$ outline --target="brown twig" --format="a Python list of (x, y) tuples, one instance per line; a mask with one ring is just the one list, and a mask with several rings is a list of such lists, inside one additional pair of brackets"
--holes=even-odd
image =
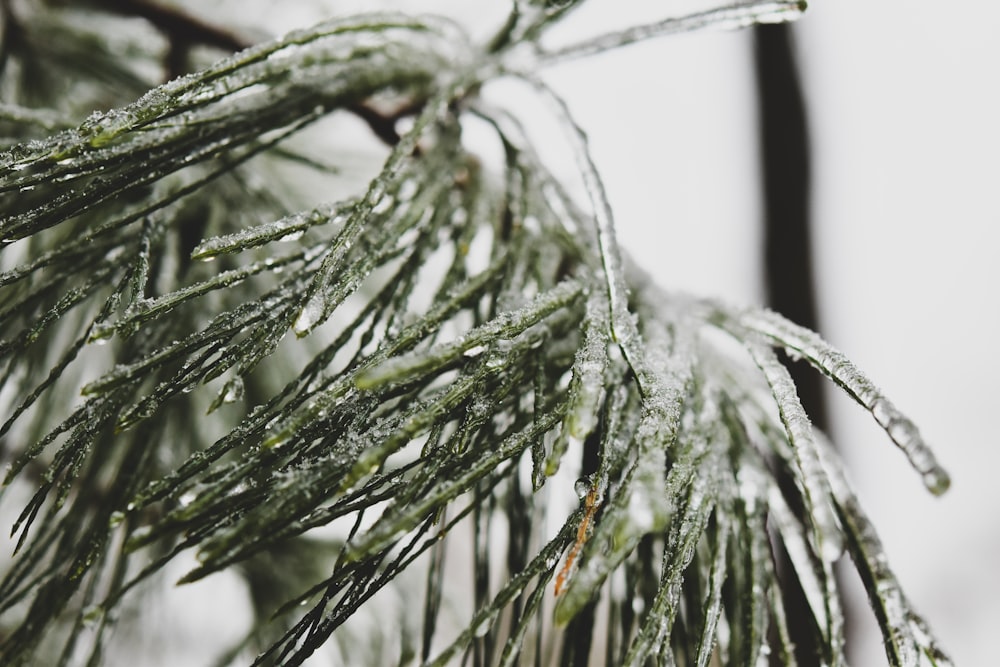
[[(189, 50), (195, 45), (210, 46), (224, 51), (237, 52), (249, 47), (253, 44), (236, 33), (208, 23), (177, 8), (165, 6), (146, 0), (104, 0), (101, 5), (107, 10), (123, 15), (143, 18), (163, 34), (170, 43), (165, 66), (169, 80), (186, 72)], [(367, 101), (349, 105), (344, 108), (365, 122), (376, 137), (389, 146), (395, 145), (401, 139), (396, 127), (399, 119), (414, 114), (421, 108), (422, 104), (417, 102), (408, 102), (389, 113), (381, 113)]]
[(252, 45), (235, 33), (210, 24), (177, 8), (160, 5), (146, 0), (103, 0), (102, 5), (105, 9), (123, 15), (143, 18), (172, 40), (176, 40), (192, 45), (196, 44), (214, 47), (226, 51), (239, 51)]

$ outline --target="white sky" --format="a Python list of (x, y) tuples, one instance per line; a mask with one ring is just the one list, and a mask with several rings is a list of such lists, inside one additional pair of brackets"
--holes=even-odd
[(1000, 5), (979, 3), (974, 18), (950, 18), (938, 2), (878, 3), (843, 0), (818, 3), (800, 26), (819, 153), (816, 208), (826, 335), (860, 364), (916, 420), (953, 476), (953, 489), (942, 499), (929, 498), (864, 416), (841, 400), (835, 405), (839, 440), (849, 452), (862, 497), (878, 526), (896, 570), (918, 609), (929, 619), (958, 666), (995, 663), (994, 635), (1000, 622), (1000, 521), (1000, 485), (995, 481), (1000, 462), (992, 420), (1000, 362), (992, 350), (1000, 338), (996, 288), (1000, 283), (997, 183), (1000, 178), (1000, 96), (996, 85), (1000, 48)]

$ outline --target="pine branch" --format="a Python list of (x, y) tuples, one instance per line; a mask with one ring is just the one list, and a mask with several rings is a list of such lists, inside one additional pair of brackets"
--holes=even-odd
[[(318, 651), (348, 651), (356, 662), (516, 664), (605, 660), (609, 664), (754, 664), (769, 652), (790, 665), (794, 657), (773, 554), (786, 552), (807, 597), (809, 622), (827, 664), (843, 664), (843, 623), (832, 566), (847, 549), (868, 584), (893, 666), (947, 660), (902, 596), (876, 539), (821, 435), (814, 431), (774, 347), (801, 356), (870, 411), (936, 494), (949, 482), (914, 426), (844, 357), (814, 334), (774, 314), (661, 291), (616, 246), (613, 215), (585, 136), (568, 107), (533, 72), (547, 64), (682, 30), (734, 26), (801, 12), (801, 3), (745, 2), (544, 51), (538, 41), (578, 3), (518, 3), (485, 47), (445, 19), (384, 13), (340, 18), (256, 46), (169, 6), (140, 2), (95, 4), (87, 10), (4, 3), (8, 18), (25, 27), (24, 38), (4, 47), (3, 87), (11, 92), (0, 113), (10, 143), (0, 156), (0, 301), (5, 508), (13, 508), (14, 557), (0, 579), (0, 660), (5, 664), (96, 664), (123, 655), (122, 618), (141, 588), (166, 596), (165, 571), (187, 552), (199, 560), (179, 581), (190, 586), (218, 571), (239, 572), (250, 589), (255, 619), (236, 646), (215, 646), (217, 664), (301, 664)], [(143, 17), (173, 45), (197, 43), (239, 51), (202, 70), (180, 76), (74, 124), (81, 102), (60, 91), (84, 69), (99, 83), (146, 81), (106, 44), (86, 63), (37, 58), (46, 25), (71, 33), (74, 20), (113, 21), (120, 12)], [(518, 79), (550, 106), (588, 192), (576, 201), (548, 170), (516, 116), (479, 98), (482, 87), (501, 76)], [(333, 123), (344, 113), (362, 120), (384, 146), (369, 174), (339, 151)], [(497, 162), (472, 153), (464, 136), (470, 121), (487, 125), (504, 150)], [(157, 63), (164, 47), (130, 42), (124, 52)], [(451, 560), (468, 559), (473, 574), (466, 580)], [(46, 68), (42, 80), (17, 75), (27, 67)], [(406, 608), (392, 608), (392, 592), (406, 591)], [(375, 618), (378, 637), (365, 635), (364, 621)], [(733, 355), (724, 338), (733, 338), (746, 352)], [(75, 44), (96, 33), (80, 27)]]

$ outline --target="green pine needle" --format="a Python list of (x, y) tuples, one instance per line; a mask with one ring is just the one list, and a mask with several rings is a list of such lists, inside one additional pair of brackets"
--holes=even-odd
[[(336, 20), (253, 46), (158, 86), (151, 64), (177, 36), (147, 16), (158, 39), (108, 39), (96, 27), (121, 20), (95, 4), (78, 9), (44, 3), (2, 3), (3, 18), (20, 38), (2, 42), (0, 121), (0, 445), (7, 468), (1, 505), (12, 519), (12, 557), (0, 570), (0, 664), (96, 665), (128, 655), (130, 616), (145, 624), (139, 595), (171, 595), (167, 569), (191, 553), (198, 561), (179, 581), (189, 586), (220, 570), (240, 574), (253, 601), (253, 622), (237, 645), (210, 647), (219, 664), (296, 665), (322, 650), (361, 664), (632, 664), (751, 665), (795, 660), (774, 554), (785, 551), (807, 601), (819, 662), (844, 665), (844, 621), (832, 566), (847, 550), (870, 594), (891, 665), (950, 664), (890, 572), (879, 542), (824, 437), (813, 429), (774, 347), (802, 357), (870, 412), (935, 494), (949, 482), (914, 426), (839, 351), (776, 314), (663, 292), (621, 253), (600, 176), (570, 109), (534, 72), (550, 64), (677, 32), (795, 18), (805, 3), (753, 1), (720, 7), (559, 47), (541, 46), (548, 29), (581, 3), (519, 2), (487, 45), (474, 44), (453, 22), (437, 18), (378, 13)], [(525, 82), (559, 120), (588, 197), (577, 202), (549, 172), (514, 115), (479, 98), (482, 88), (505, 76)], [(341, 147), (335, 123), (352, 114), (389, 148), (370, 172)], [(504, 150), (497, 161), (472, 153), (465, 136), (469, 122), (486, 123)], [(222, 48), (236, 38), (180, 12), (205, 45)], [(58, 54), (45, 55), (51, 30), (65, 36)]]

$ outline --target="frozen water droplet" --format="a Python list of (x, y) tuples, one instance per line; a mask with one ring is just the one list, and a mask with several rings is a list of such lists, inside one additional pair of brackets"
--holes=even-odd
[(929, 491), (935, 495), (943, 495), (950, 487), (951, 482), (950, 477), (945, 471), (939, 468), (936, 468), (923, 474), (922, 479), (925, 486)]
[(907, 419), (893, 419), (886, 428), (891, 439), (905, 451), (910, 451), (913, 445), (920, 437), (915, 425)]
[(477, 345), (467, 349), (463, 352), (464, 356), (469, 358), (473, 358), (478, 356), (486, 350), (485, 346), (481, 345)]
[(379, 215), (386, 213), (391, 209), (395, 201), (393, 197), (389, 195), (385, 195), (372, 207), (372, 213)]
[(283, 236), (279, 238), (279, 242), (290, 242), (298, 240), (303, 236), (304, 230), (299, 229)]
[(820, 555), (823, 560), (830, 563), (835, 563), (844, 554), (845, 546), (843, 538), (838, 527), (832, 530), (824, 530), (819, 537), (820, 541)]
[(582, 500), (589, 494), (592, 484), (590, 477), (585, 476), (577, 479), (574, 485), (574, 490), (577, 496)]
[(85, 627), (91, 627), (102, 619), (104, 612), (103, 607), (95, 604), (88, 607), (83, 611), (82, 620)]
[(232, 403), (242, 399), (245, 391), (243, 378), (240, 375), (228, 381), (222, 399), (223, 403)]
[(893, 406), (885, 399), (879, 398), (872, 404), (871, 409), (872, 414), (879, 425), (886, 429), (890, 426), (895, 411)]
[(410, 201), (416, 195), (418, 188), (416, 181), (413, 179), (408, 179), (401, 184), (397, 193), (399, 200), (403, 202)]
[(320, 321), (324, 317), (326, 302), (325, 297), (321, 294), (316, 294), (306, 303), (292, 327), (297, 336), (302, 337), (309, 333)]
[(493, 612), (488, 615), (473, 628), (473, 635), (478, 638), (482, 638), (488, 633), (494, 622), (497, 616), (496, 612)]
[(491, 415), (493, 410), (493, 403), (487, 399), (480, 397), (478, 397), (470, 403), (468, 410), (470, 416), (481, 419), (485, 419)]

